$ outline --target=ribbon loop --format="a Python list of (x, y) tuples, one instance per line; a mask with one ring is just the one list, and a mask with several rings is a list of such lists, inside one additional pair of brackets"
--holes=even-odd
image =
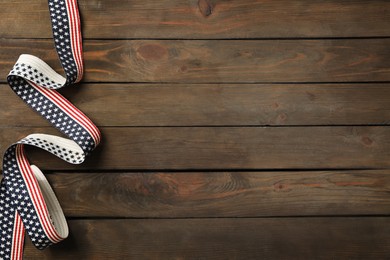
[(38, 167), (30, 164), (25, 153), (24, 145), (30, 145), (42, 149), (72, 164), (79, 164), (83, 162), (88, 154), (100, 143), (101, 135), (99, 130), (86, 115), (79, 110), (55, 90), (80, 81), (83, 74), (82, 43), (79, 14), (76, 0), (49, 0), (49, 7), (56, 50), (65, 73), (66, 77), (61, 76), (42, 60), (32, 55), (22, 54), (8, 75), (7, 79), (12, 91), (68, 138), (45, 134), (31, 134), (11, 145), (5, 152), (3, 159), (3, 178), (0, 185), (0, 259), (22, 259), (23, 251), (24, 236), (26, 231), (34, 245), (39, 249), (43, 249), (52, 244), (60, 242), (68, 236), (68, 227), (63, 213), (58, 201), (45, 177)]

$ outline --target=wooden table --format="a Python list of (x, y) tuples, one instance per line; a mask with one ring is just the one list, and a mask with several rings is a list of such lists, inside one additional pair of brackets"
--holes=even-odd
[[(30, 161), (43, 169), (57, 194), (67, 217), (71, 233), (66, 241), (40, 252), (26, 240), (25, 259), (382, 259), (390, 257), (390, 2), (385, 0), (358, 1), (258, 0), (149, 0), (141, 1), (119, 0), (79, 0), (83, 25), (86, 72), (83, 83), (60, 91), (96, 122), (103, 134), (102, 144), (83, 165), (69, 165), (41, 151), (29, 149)], [(28, 134), (38, 132), (59, 134), (46, 121), (31, 111), (5, 84), (6, 75), (21, 53), (34, 54), (62, 72), (53, 46), (47, 2), (43, 0), (0, 0), (0, 105), (0, 150)]]

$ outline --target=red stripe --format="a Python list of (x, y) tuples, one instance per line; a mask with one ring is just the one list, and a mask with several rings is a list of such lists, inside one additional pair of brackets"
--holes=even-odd
[(21, 151), (22, 159), (25, 165), (28, 172), (28, 175), (27, 175), (30, 179), (34, 186), (35, 195), (37, 196), (39, 200), (38, 200), (40, 208), (42, 214), (41, 217), (43, 217), (43, 220), (48, 228), (50, 228), (46, 231), (49, 231), (50, 235), (52, 235), (51, 239), (53, 239), (53, 242), (58, 242), (62, 240), (51, 223), (48, 210), (41, 191), (37, 180), (35, 177), (30, 165), (29, 164), (24, 153), (24, 151), (21, 147)]
[(15, 225), (16, 233), (14, 233), (14, 241), (12, 253), (15, 257), (11, 259), (22, 259), (23, 247), (25, 230), (22, 222), (20, 216), (16, 210), (15, 213)]
[(36, 179), (32, 172), (31, 167), (27, 167), (25, 159), (22, 157), (24, 156), (22, 148), (23, 145), (17, 145), (21, 147), (17, 151), (17, 158), (21, 169), (22, 175), (28, 187), (28, 190), (34, 204), (34, 206), (37, 211), (39, 219), (43, 227), (46, 234), (51, 241), (55, 243), (60, 241), (60, 238), (55, 231), (53, 233), (53, 228), (50, 221), (48, 219), (48, 211), (46, 206), (43, 202), (43, 197), (39, 187)]
[[(35, 177), (32, 172), (31, 168), (28, 164), (28, 162), (24, 159), (24, 155), (23, 153), (21, 157), (22, 159), (23, 164), (24, 162), (25, 177), (28, 178), (28, 184), (32, 186), (31, 192), (33, 196), (35, 206), (38, 212), (38, 215), (43, 226), (45, 230), (45, 232), (48, 236), (50, 240), (55, 243), (60, 241), (60, 237), (58, 236), (51, 223), (49, 219), (49, 214), (40, 189), (38, 185), (38, 183)], [(22, 148), (21, 151), (23, 151)]]
[(78, 5), (75, 3), (76, 14), (75, 14), (77, 21), (77, 25), (78, 25), (76, 29), (77, 29), (78, 37), (78, 46), (80, 55), (81, 71), (81, 77), (83, 74), (84, 70), (82, 52), (83, 54), (82, 45), (82, 38), (81, 27), (79, 11)]
[(74, 28), (76, 35), (76, 51), (78, 59), (79, 67), (79, 79), (80, 81), (82, 76), (83, 70), (82, 57), (82, 53), (80, 49), (80, 47), (82, 44), (81, 32), (80, 27), (80, 20), (79, 16), (78, 7), (75, 0), (74, 2), (73, 0), (73, 15), (75, 23), (75, 28)]
[(19, 216), (17, 211), (15, 211), (15, 222), (17, 230), (15, 238), (15, 242), (14, 247), (15, 245), (14, 252), (13, 252), (16, 259), (18, 254), (19, 249), (20, 233), (21, 233), (20, 226), (20, 219), (18, 218)]
[(77, 71), (78, 73), (76, 81), (78, 81), (79, 77), (80, 68), (81, 66), (79, 60), (77, 46), (77, 33), (76, 26), (77, 28), (76, 22), (77, 22), (74, 15), (74, 1), (70, 0), (66, 2), (68, 2), (68, 6), (70, 15), (71, 25), (71, 35), (72, 51), (75, 62), (77, 66)]
[(20, 230), (20, 221), (19, 216), (17, 211), (15, 211), (15, 222), (14, 222), (16, 226), (17, 231), (15, 235), (15, 239), (14, 244), (15, 248), (14, 248), (13, 252), (15, 259), (19, 259), (20, 251), (20, 247), (19, 249), (20, 243), (20, 234), (22, 230)]
[(95, 135), (95, 142), (97, 143), (96, 146), (100, 141), (100, 132), (98, 129), (90, 119), (82, 112), (66, 99), (56, 91), (51, 92), (49, 91), (51, 93), (55, 96), (59, 98), (58, 99), (63, 101), (64, 105), (65, 105), (74, 113), (78, 114), (86, 125), (86, 127), (89, 127), (90, 131), (92, 131)]
[(39, 194), (37, 194), (36, 189), (33, 182), (32, 182), (28, 172), (26, 168), (25, 167), (24, 162), (21, 155), (20, 156), (19, 152), (22, 149), (18, 147), (23, 145), (18, 145), (17, 150), (17, 156), (19, 167), (21, 170), (22, 176), (27, 186), (30, 197), (38, 214), (39, 220), (44, 228), (46, 234), (50, 239), (50, 235), (46, 226), (45, 227), (46, 222), (42, 220), (42, 215), (40, 206), (38, 202), (39, 196)]
[(15, 259), (16, 258), (15, 256), (17, 249), (16, 249), (18, 246), (18, 241), (20, 229), (19, 228), (19, 223), (17, 218), (18, 214), (16, 210), (15, 211), (14, 222), (14, 226), (13, 235), (12, 244), (11, 259)]
[(44, 88), (37, 86), (43, 93), (47, 97), (50, 99), (64, 110), (67, 114), (75, 119), (75, 121), (79, 122), (90, 134), (93, 138), (95, 142), (95, 148), (97, 145), (100, 141), (100, 133), (95, 132), (97, 128), (96, 128), (86, 115), (85, 115), (62, 96), (56, 91), (52, 90), (48, 90)]
[(36, 89), (61, 108), (65, 112), (84, 127), (90, 134), (93, 138), (95, 143), (95, 147), (97, 146), (100, 141), (100, 132), (97, 132), (97, 127), (79, 110), (68, 101), (56, 91), (54, 90), (48, 90), (35, 84), (35, 83), (31, 82), (31, 83)]
[(82, 50), (82, 40), (81, 27), (79, 11), (78, 5), (77, 5), (75, 1), (75, 14), (77, 25), (77, 29), (76, 27), (78, 38), (77, 47), (78, 47), (80, 62), (80, 67), (81, 65), (80, 72), (80, 81), (81, 79), (84, 71), (83, 67), (84, 67), (83, 63)]
[(19, 233), (18, 224), (16, 221), (16, 219), (17, 211), (15, 210), (14, 222), (14, 226), (12, 242), (11, 259), (14, 259), (15, 258), (15, 254), (16, 248), (15, 250), (16, 244), (16, 237), (18, 237), (18, 231)]
[(17, 227), (19, 230), (17, 234), (17, 240), (16, 255), (16, 259), (21, 259), (21, 241), (22, 243), (21, 239), (23, 235), (22, 235), (24, 232), (21, 221), (20, 216), (17, 211), (15, 217), (16, 218), (17, 226)]
[[(25, 179), (29, 177), (25, 168), (24, 163), (20, 154), (20, 152), (22, 145), (20, 144), (18, 144), (16, 150), (16, 156), (19, 168), (22, 174), (22, 176), (24, 180), (27, 185), (27, 189), (34, 205), (34, 207), (36, 210), (38, 212), (37, 201), (35, 192), (33, 192), (33, 188), (31, 188), (32, 184), (31, 184), (29, 179)], [(40, 217), (39, 213), (38, 216), (39, 217)], [(40, 222), (42, 223), (41, 219)]]
[(71, 11), (72, 11), (70, 5), (71, 3), (67, 0), (66, 2), (67, 6), (68, 14), (70, 25), (70, 35), (72, 50), (73, 57), (76, 63), (77, 66), (77, 63), (74, 56), (73, 48), (74, 42), (73, 43), (74, 39), (73, 34), (74, 34), (73, 29), (74, 27), (73, 23), (73, 19)]
[(78, 37), (77, 33), (78, 33), (77, 29), (78, 25), (77, 22), (77, 17), (75, 14), (75, 2), (71, 0), (71, 14), (73, 22), (73, 35), (72, 35), (74, 38), (74, 46), (72, 46), (73, 48), (74, 56), (76, 60), (78, 68), (78, 72), (77, 81), (79, 78), (80, 74), (80, 67), (81, 67), (79, 55), (78, 50)]
[[(42, 87), (36, 85), (32, 82), (31, 82), (39, 91), (56, 104), (62, 108), (66, 113), (72, 117), (83, 126), (85, 127), (90, 134), (94, 139), (95, 143), (95, 147), (100, 141), (100, 133), (97, 128), (88, 117), (84, 114), (55, 90), (48, 90)], [(75, 119), (77, 118), (78, 120)]]

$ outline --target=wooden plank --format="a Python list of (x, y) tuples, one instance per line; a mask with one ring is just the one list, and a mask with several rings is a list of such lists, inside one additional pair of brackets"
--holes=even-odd
[[(219, 40), (144, 40), (86, 41), (85, 46), (86, 82), (171, 82), (194, 83), (234, 83), (298, 82), (335, 82), (360, 81), (364, 82), (377, 81), (390, 81), (390, 39), (351, 39), (347, 40)], [(42, 58), (58, 70), (60, 65), (51, 40), (14, 40), (0, 39), (1, 48), (0, 55), (1, 66), (0, 71), (1, 79), (4, 79), (16, 61), (19, 54), (29, 53)]]
[[(390, 112), (390, 84), (307, 84), (277, 85), (255, 84), (84, 84), (77, 87), (70, 87), (60, 91), (74, 104), (87, 114), (98, 126), (220, 126), (303, 125), (354, 125), (389, 124)], [(23, 102), (5, 85), (0, 85), (0, 102), (6, 109), (0, 110), (0, 120), (3, 126), (49, 126), (48, 122), (39, 116)]]
[[(195, 0), (191, 1), (171, 0), (149, 0), (138, 3), (134, 1), (114, 0), (107, 1), (93, 0), (80, 0), (79, 4), (83, 21), (83, 31), (86, 38), (229, 38), (309, 37), (373, 37), (390, 35), (390, 20), (388, 16), (390, 9), (390, 4), (387, 0), (355, 1), (336, 1), (330, 0), (318, 1), (298, 0), (294, 1), (284, 0), (275, 1), (257, 0), (226, 1), (220, 0)], [(43, 0), (27, 1), (14, 1), (0, 0), (0, 6), (2, 21), (0, 25), (0, 37), (21, 37), (28, 38), (51, 37), (47, 2)]]
[(165, 220), (147, 219), (97, 220), (69, 220), (71, 235), (66, 241), (42, 251), (35, 249), (29, 241), (26, 243), (25, 258), (30, 259), (320, 259), (386, 259), (390, 251), (390, 218), (380, 218), (376, 217), (364, 218), (352, 217), (354, 218), (296, 218), (234, 219), (183, 219)]
[[(54, 157), (49, 159), (47, 153), (42, 151), (30, 153), (31, 161), (45, 169), (174, 169), (287, 169), (364, 168), (384, 168), (389, 167), (390, 127), (377, 126), (373, 127), (137, 127), (101, 128), (103, 136), (103, 142), (83, 165), (70, 165)], [(31, 133), (58, 133), (54, 128), (22, 128), (1, 128), (0, 134), (1, 154), (9, 144)]]
[(98, 173), (63, 173), (59, 172), (46, 175), (55, 192), (67, 217), (124, 217), (147, 218), (222, 217), (253, 217), (268, 216), (373, 215), (388, 214), (390, 210), (390, 170), (378, 170), (355, 171), (351, 171), (255, 172), (209, 172), (141, 173), (112, 172)]

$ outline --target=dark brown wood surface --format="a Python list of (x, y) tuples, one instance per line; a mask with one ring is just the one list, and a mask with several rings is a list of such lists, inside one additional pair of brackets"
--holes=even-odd
[[(72, 217), (163, 218), (185, 218), (189, 216), (198, 218), (235, 217), (330, 216), (369, 215), (387, 215), (390, 209), (390, 201), (387, 197), (390, 189), (389, 170), (350, 170), (346, 171), (278, 171), (244, 172), (175, 172), (171, 173), (163, 172), (120, 172), (100, 173), (94, 172), (82, 173), (54, 172), (46, 175), (56, 192), (66, 215)], [(69, 193), (70, 186), (73, 192)]]
[[(267, 218), (249, 219), (245, 218), (237, 219), (214, 218), (208, 219), (132, 219), (110, 220), (73, 220), (69, 221), (72, 236), (62, 243), (44, 251), (35, 250), (29, 242), (25, 253), (35, 259), (184, 259), (317, 259), (320, 251), (322, 259), (387, 259), (390, 248), (390, 218), (360, 218), (348, 217), (346, 218)], [(371, 251), (366, 251), (369, 244)]]
[[(390, 39), (340, 39), (336, 40), (324, 39), (322, 40), (245, 40), (245, 44), (240, 40), (95, 40), (85, 41), (85, 61), (86, 73), (83, 81), (90, 82), (171, 82), (194, 83), (224, 83), (285, 82), (355, 82), (390, 81)], [(60, 65), (51, 40), (30, 40), (0, 39), (0, 45), (2, 45), (0, 74), (3, 80), (21, 53), (29, 53), (41, 58), (59, 70)]]
[[(216, 0), (148, 0), (144, 1), (116, 0), (79, 0), (83, 29), (86, 72), (83, 82), (59, 91), (90, 117), (102, 130), (103, 142), (83, 165), (70, 165), (45, 152), (28, 147), (29, 160), (45, 172), (69, 220), (70, 237), (62, 243), (41, 252), (26, 239), (25, 259), (370, 259), (387, 259), (390, 254), (390, 47), (390, 2), (385, 0), (321, 1), (297, 0), (290, 1), (244, 0), (238, 1)], [(62, 74), (52, 39), (47, 2), (43, 0), (14, 1), (0, 0), (0, 155), (11, 144), (31, 133), (60, 134), (19, 99), (5, 83), (7, 74), (21, 53), (37, 55)]]
[[(390, 128), (385, 126), (376, 126), (330, 127), (188, 127), (101, 127), (103, 138), (102, 145), (97, 148), (84, 164), (78, 165), (71, 165), (57, 158), (47, 159), (49, 154), (43, 151), (30, 151), (31, 162), (39, 165), (44, 169), (95, 169), (116, 170), (131, 169), (153, 170), (234, 169), (317, 169), (331, 168), (335, 169), (346, 168), (390, 168), (389, 156), (390, 134)], [(17, 140), (25, 136), (29, 133), (58, 133), (54, 128), (30, 128), (19, 127), (15, 128), (1, 128), (0, 135), (0, 143), (11, 145), (10, 140)], [(0, 148), (2, 154), (7, 145)]]
[[(250, 126), (329, 125), (385, 125), (389, 123), (390, 117), (390, 84), (282, 84), (168, 84), (84, 84), (70, 87), (60, 91), (99, 126)], [(0, 102), (3, 106), (13, 108), (0, 110), (0, 120), (3, 126), (49, 126), (49, 123), (33, 111), (15, 95), (7, 85), (0, 85)], [(115, 106), (101, 106), (103, 100), (108, 103)]]
[[(361, 0), (345, 1), (326, 0), (322, 1), (290, 0), (271, 1), (267, 0), (242, 0), (238, 1), (218, 0), (196, 0), (192, 1), (172, 0), (151, 0), (139, 2), (127, 0), (80, 0), (79, 4), (83, 20), (83, 31), (86, 38), (203, 38), (254, 38), (285, 37), (374, 37), (390, 35), (390, 21), (388, 17), (390, 10), (390, 2), (385, 0), (375, 0), (365, 1)], [(51, 31), (47, 9), (47, 2), (43, 0), (26, 1), (22, 0), (12, 1), (0, 0), (3, 16), (0, 25), (0, 37), (17, 38), (51, 38)]]

